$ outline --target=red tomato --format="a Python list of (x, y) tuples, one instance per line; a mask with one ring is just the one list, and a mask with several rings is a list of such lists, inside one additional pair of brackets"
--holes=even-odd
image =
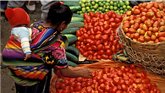
[(154, 34), (151, 36), (151, 40), (155, 41), (156, 40), (156, 36)]
[(108, 35), (104, 34), (106, 35), (102, 35), (102, 39), (105, 40), (109, 39), (108, 38)]
[(111, 34), (110, 39), (111, 42), (114, 41), (114, 36), (112, 35)]
[(134, 9), (133, 12), (135, 15), (140, 14), (141, 11), (138, 9)]
[(159, 37), (159, 41), (162, 42), (160, 41), (165, 41), (165, 37)]
[(90, 17), (94, 17), (94, 13), (93, 12), (89, 12)]
[(109, 20), (110, 22), (114, 22), (116, 20), (114, 18), (110, 18)]
[(101, 38), (101, 34), (96, 34), (95, 37), (96, 41), (97, 40)]
[(115, 52), (116, 52), (116, 49), (114, 45), (112, 47), (112, 51)]

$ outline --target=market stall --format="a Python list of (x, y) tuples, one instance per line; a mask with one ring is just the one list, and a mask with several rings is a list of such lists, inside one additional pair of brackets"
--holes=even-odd
[(93, 74), (93, 77), (89, 79), (85, 78), (75, 78), (63, 77), (58, 74), (53, 77), (51, 83), (51, 93), (139, 93), (164, 93), (165, 80), (164, 75), (165, 77), (165, 3), (161, 2), (137, 2), (133, 2), (126, 0), (121, 0), (117, 1), (107, 0), (106, 1), (102, 0), (82, 0), (78, 1), (71, 1), (73, 2), (64, 1), (64, 4), (68, 4), (74, 13), (72, 20), (67, 29), (63, 31), (63, 35), (67, 37), (69, 42), (68, 46), (66, 49), (66, 54), (68, 61), (69, 65), (75, 70), (81, 67), (86, 68), (91, 70)]

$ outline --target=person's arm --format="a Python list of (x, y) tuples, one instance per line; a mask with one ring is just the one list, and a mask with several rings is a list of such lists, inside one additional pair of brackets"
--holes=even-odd
[(17, 37), (18, 37), (19, 41), (20, 39), (22, 49), (24, 53), (28, 55), (29, 54), (31, 54), (30, 43), (29, 44), (30, 38), (29, 39), (30, 34), (28, 30), (29, 30), (29, 29), (25, 27), (17, 27), (12, 29), (12, 34)]
[(92, 76), (91, 72), (87, 69), (81, 68), (82, 69), (73, 70), (68, 67), (68, 62), (67, 61), (65, 49), (63, 47), (65, 46), (62, 46), (58, 48), (52, 52), (52, 56), (53, 55), (56, 60), (57, 58), (55, 68), (59, 70), (62, 75), (62, 76), (71, 77), (91, 77)]
[(92, 75), (90, 71), (90, 70), (83, 68), (77, 70), (73, 70), (68, 67), (61, 69), (59, 69), (62, 75), (66, 77), (88, 77), (86, 78), (92, 77)]

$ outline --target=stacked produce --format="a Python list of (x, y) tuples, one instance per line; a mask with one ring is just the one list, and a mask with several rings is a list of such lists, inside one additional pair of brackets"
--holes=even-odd
[(70, 66), (77, 66), (77, 64), (76, 64), (78, 60), (79, 54), (79, 50), (75, 47), (75, 43), (77, 40), (76, 31), (82, 27), (84, 26), (83, 20), (84, 20), (82, 16), (75, 14), (74, 14), (71, 20), (71, 22), (68, 26), (62, 33), (63, 35), (67, 37), (69, 45), (68, 43), (69, 46), (66, 48), (66, 54), (68, 62)]
[(80, 1), (81, 11), (78, 11), (79, 14), (82, 14), (87, 13), (92, 11), (93, 12), (100, 12), (102, 13), (107, 12), (111, 10), (112, 10), (119, 14), (123, 14), (124, 13), (130, 9), (132, 8), (129, 6), (129, 0), (115, 0), (117, 1), (113, 0), (82, 0)]
[(106, 13), (102, 13), (96, 12), (97, 13), (90, 12), (89, 14), (85, 13), (84, 16), (84, 27), (79, 29), (76, 34), (78, 37), (78, 41), (76, 42), (76, 46), (79, 50), (81, 54), (89, 59), (111, 59), (113, 54), (114, 54), (121, 49), (122, 45), (118, 42), (119, 39), (117, 35), (116, 30), (120, 24), (122, 19), (122, 16), (115, 13), (116, 12), (110, 11)]
[(115, 67), (107, 67), (103, 69), (99, 70), (93, 72), (93, 77), (91, 78), (84, 78), (80, 77), (76, 78), (70, 78), (64, 77), (58, 78), (58, 80), (56, 82), (56, 93), (160, 93), (160, 91), (157, 87), (156, 84), (151, 83), (150, 79), (148, 78), (146, 73), (138, 71), (134, 66), (135, 65), (132, 65), (128, 67), (127, 66)]
[(165, 4), (163, 3), (154, 2), (150, 2), (148, 3), (142, 3), (137, 6), (134, 6), (131, 11), (127, 11), (126, 14), (126, 15), (123, 20), (122, 27), (123, 30), (126, 35), (134, 41), (140, 42), (143, 43), (156, 43), (160, 42), (165, 41)]

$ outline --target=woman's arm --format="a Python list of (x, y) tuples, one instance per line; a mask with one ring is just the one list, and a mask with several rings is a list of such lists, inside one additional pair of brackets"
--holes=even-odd
[(68, 67), (61, 69), (59, 69), (62, 75), (66, 77), (85, 77), (89, 78), (92, 77), (92, 74), (90, 70), (83, 68), (75, 70), (73, 70)]

